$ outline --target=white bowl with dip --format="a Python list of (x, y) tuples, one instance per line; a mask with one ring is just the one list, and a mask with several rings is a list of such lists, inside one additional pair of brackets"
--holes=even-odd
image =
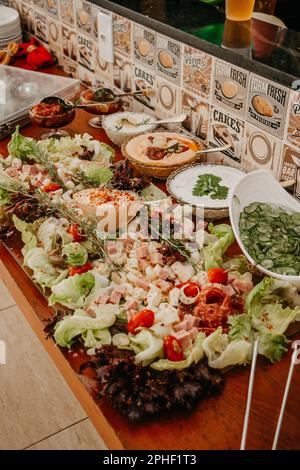
[(122, 112), (111, 114), (103, 117), (102, 121), (102, 125), (107, 135), (112, 142), (116, 145), (120, 147), (125, 140), (129, 137), (133, 137), (146, 132), (150, 132), (155, 129), (156, 125), (156, 118), (146, 113)]
[(240, 236), (239, 224), (240, 216), (245, 207), (255, 202), (264, 203), (280, 207), (288, 211), (300, 212), (300, 203), (295, 200), (292, 196), (288, 194), (268, 171), (264, 170), (257, 170), (245, 175), (237, 184), (230, 195), (229, 210), (230, 220), (235, 237), (241, 249), (251, 264), (255, 266), (262, 272), (268, 276), (285, 281), (289, 282), (300, 289), (300, 276), (286, 275), (273, 272), (265, 268), (256, 262), (249, 254)]

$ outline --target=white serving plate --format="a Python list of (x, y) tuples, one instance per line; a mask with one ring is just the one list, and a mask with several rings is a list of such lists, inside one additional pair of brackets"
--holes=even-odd
[[(213, 163), (197, 163), (181, 168), (170, 175), (167, 181), (167, 188), (169, 193), (178, 201), (184, 204), (190, 204), (194, 206), (203, 206), (205, 218), (214, 219), (220, 219), (228, 216), (229, 210), (230, 192), (244, 175), (243, 171), (234, 168), (223, 164)], [(228, 196), (226, 199), (218, 200), (219, 199), (214, 200), (207, 196), (195, 196), (191, 193), (197, 181), (198, 175), (211, 174), (222, 178), (221, 185), (226, 185), (229, 189)]]
[(240, 215), (246, 206), (254, 202), (260, 202), (279, 206), (285, 209), (300, 212), (300, 204), (293, 197), (288, 194), (268, 171), (264, 170), (258, 170), (245, 175), (237, 184), (231, 193), (229, 207), (229, 214), (231, 223), (235, 237), (242, 251), (249, 261), (265, 274), (271, 277), (290, 282), (300, 289), (300, 276), (292, 276), (275, 273), (259, 265), (250, 255), (244, 245), (240, 237), (239, 224)]

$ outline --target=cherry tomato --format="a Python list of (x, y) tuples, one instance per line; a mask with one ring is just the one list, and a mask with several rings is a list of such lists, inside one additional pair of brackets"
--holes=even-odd
[(85, 237), (80, 234), (78, 229), (78, 225), (76, 224), (71, 224), (68, 229), (68, 233), (70, 233), (72, 235), (73, 239), (73, 241), (78, 242), (83, 241)]
[(154, 312), (148, 309), (144, 309), (139, 312), (135, 314), (129, 322), (128, 321), (127, 328), (129, 333), (135, 334), (139, 333), (135, 330), (139, 327), (142, 327), (149, 328), (153, 325), (154, 321)]
[(85, 265), (78, 267), (70, 267), (69, 272), (69, 276), (73, 276), (77, 274), (82, 274), (89, 271), (93, 269), (93, 267), (91, 263), (86, 263)]
[(46, 193), (56, 191), (62, 188), (61, 187), (59, 184), (54, 183), (50, 183), (46, 185), (41, 188), (41, 192), (42, 191)]
[(222, 268), (209, 268), (207, 272), (208, 281), (211, 283), (227, 284), (228, 280), (228, 273)]
[(164, 338), (164, 354), (167, 359), (174, 362), (180, 361), (184, 360), (184, 354), (182, 345), (180, 341), (174, 336), (168, 336)]
[(180, 289), (180, 288), (184, 288), (183, 290), (184, 294), (188, 297), (194, 298), (195, 297), (199, 294), (200, 290), (200, 287), (198, 283), (194, 282), (186, 282), (175, 286), (176, 287)]

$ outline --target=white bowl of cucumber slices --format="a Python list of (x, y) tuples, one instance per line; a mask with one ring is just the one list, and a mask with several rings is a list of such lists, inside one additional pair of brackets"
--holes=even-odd
[(300, 203), (284, 190), (271, 174), (264, 170), (258, 170), (250, 173), (241, 178), (231, 192), (229, 204), (229, 212), (231, 224), (237, 241), (247, 259), (261, 271), (271, 277), (290, 282), (300, 288)]

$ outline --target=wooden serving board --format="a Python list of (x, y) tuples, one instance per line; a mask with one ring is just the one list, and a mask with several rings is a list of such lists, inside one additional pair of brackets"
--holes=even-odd
[[(22, 267), (21, 242), (18, 236), (14, 236), (4, 243), (0, 243), (0, 275), (20, 308), (47, 351), (59, 369), (105, 442), (109, 449), (185, 449), (239, 449), (245, 409), (249, 375), (249, 367), (234, 368), (226, 373), (226, 389), (219, 395), (202, 402), (193, 413), (173, 412), (164, 416), (159, 416), (138, 425), (131, 425), (105, 401), (99, 401), (92, 392), (89, 383), (81, 380), (78, 374), (80, 365), (88, 359), (85, 353), (79, 350), (71, 353), (56, 347), (52, 339), (46, 339), (43, 329), (46, 321), (53, 315), (53, 310), (48, 307), (45, 297), (33, 283)], [(290, 363), (291, 353), (289, 352), (280, 363), (272, 365), (263, 358), (259, 358), (255, 381), (247, 445), (247, 449), (270, 449), (272, 443), (285, 384)], [(300, 385), (300, 368), (296, 367), (289, 397), (278, 449), (298, 449), (300, 442), (299, 414), (300, 410), (300, 396), (298, 392)], [(77, 133), (89, 132), (95, 138), (110, 143), (101, 130), (92, 130), (87, 124), (88, 115), (83, 111), (78, 111), (75, 120), (69, 128)], [(39, 138), (41, 130), (28, 126), (21, 132), (28, 136)], [(5, 155), (8, 138), (0, 143), (0, 153)], [(237, 246), (233, 246), (232, 253), (237, 252)], [(294, 337), (300, 339), (299, 334)]]

